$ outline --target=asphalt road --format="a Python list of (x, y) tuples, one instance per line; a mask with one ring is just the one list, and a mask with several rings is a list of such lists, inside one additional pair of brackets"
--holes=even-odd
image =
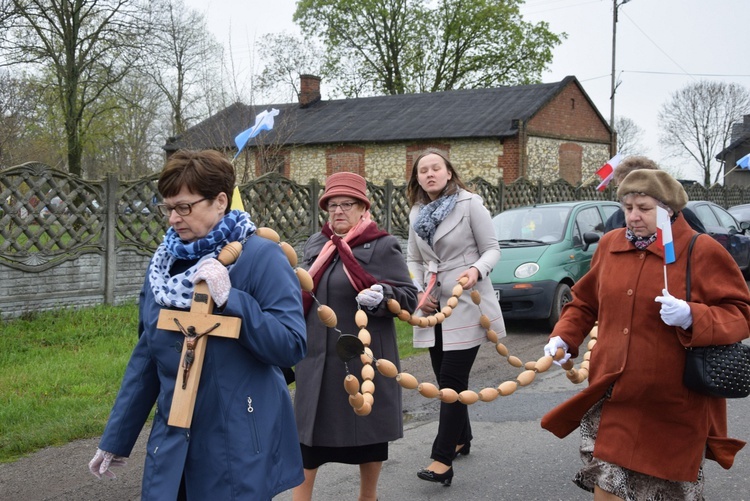
[[(379, 488), (379, 500), (427, 500), (590, 500), (593, 496), (576, 487), (570, 480), (579, 466), (577, 431), (561, 441), (541, 428), (538, 423), (544, 413), (580, 389), (568, 381), (561, 369), (555, 365), (529, 385), (506, 397), (500, 397), (492, 402), (478, 402), (470, 406), (474, 436), (470, 455), (458, 459), (454, 465), (456, 475), (450, 487), (425, 482), (416, 478), (416, 471), (429, 464), (430, 446), (437, 430), (437, 401), (425, 398), (413, 390), (404, 390), (405, 427), (404, 438), (391, 443), (389, 460), (384, 465)], [(88, 473), (86, 465), (96, 449), (97, 439), (80, 440), (62, 447), (48, 448), (14, 463), (0, 465), (0, 501), (72, 500), (139, 500), (146, 433), (143, 433), (126, 467), (118, 470), (118, 479), (100, 482)], [(740, 452), (732, 469), (727, 471), (710, 461), (706, 463), (706, 500), (750, 500), (750, 447)], [(314, 492), (314, 500), (356, 500), (358, 492), (358, 471), (357, 466), (330, 464), (320, 468)], [(520, 372), (498, 354), (490, 343), (482, 346), (472, 372), (470, 388), (476, 390), (514, 379)], [(502, 342), (524, 362), (540, 358), (548, 333), (542, 324), (508, 324), (510, 334)], [(729, 436), (750, 441), (747, 417), (750, 413), (750, 398), (729, 401)], [(419, 381), (434, 381), (427, 355), (422, 355), (402, 361), (403, 370), (416, 376)], [(291, 499), (290, 491), (276, 496), (273, 501), (287, 501)]]

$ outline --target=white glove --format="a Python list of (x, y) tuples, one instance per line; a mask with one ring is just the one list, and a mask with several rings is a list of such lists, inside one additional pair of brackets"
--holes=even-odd
[(690, 307), (686, 301), (673, 297), (665, 288), (662, 291), (663, 296), (657, 296), (654, 301), (662, 303), (660, 311), (661, 318), (664, 323), (671, 326), (678, 326), (683, 329), (687, 329), (691, 326), (693, 321)]
[(193, 284), (203, 281), (207, 283), (212, 298), (218, 307), (222, 307), (228, 300), (231, 284), (227, 268), (214, 258), (209, 258), (201, 263), (192, 278)]
[(557, 365), (561, 365), (566, 362), (570, 359), (571, 355), (568, 351), (568, 346), (566, 342), (562, 340), (561, 336), (555, 336), (550, 339), (546, 346), (545, 344), (544, 351), (545, 355), (554, 357), (558, 349), (561, 348), (563, 349), (565, 353), (563, 358), (559, 360), (555, 360), (554, 363)]
[(375, 284), (369, 288), (362, 291), (357, 295), (356, 299), (359, 304), (366, 307), (371, 308), (375, 308), (382, 302), (384, 298), (382, 285), (378, 284)]
[(116, 466), (123, 466), (127, 464), (126, 458), (121, 457), (97, 448), (96, 454), (95, 455), (88, 465), (90, 472), (97, 477), (101, 479), (102, 475), (113, 479), (117, 476), (108, 468)]

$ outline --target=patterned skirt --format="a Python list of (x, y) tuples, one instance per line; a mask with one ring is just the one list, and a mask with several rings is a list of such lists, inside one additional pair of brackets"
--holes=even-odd
[(583, 416), (580, 426), (581, 434), (581, 442), (580, 453), (584, 466), (574, 477), (573, 482), (585, 491), (594, 492), (594, 485), (598, 486), (605, 491), (613, 494), (626, 501), (670, 501), (674, 500), (693, 501), (703, 501), (704, 478), (702, 463), (699, 470), (697, 482), (690, 482), (670, 481), (633, 471), (599, 459), (593, 456), (594, 446), (600, 422), (604, 402), (611, 394), (611, 387), (606, 395)]

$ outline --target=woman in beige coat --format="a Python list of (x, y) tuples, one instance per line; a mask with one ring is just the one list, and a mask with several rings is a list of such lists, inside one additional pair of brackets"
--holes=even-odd
[[(479, 196), (467, 191), (449, 160), (438, 152), (427, 151), (416, 159), (407, 188), (411, 206), (407, 266), (424, 291), (419, 294), (418, 315), (429, 315), (441, 308), (452, 295), (453, 288), (459, 280), (466, 278), (465, 290), (477, 289), (481, 295), (480, 311), (491, 319), (491, 328), (502, 338), (506, 335), (501, 311), (488, 275), (500, 258), (500, 249), (494, 233), (490, 215)], [(486, 331), (479, 324), (480, 310), (467, 293), (460, 296), (458, 304), (451, 315), (434, 327), (414, 328), (414, 347), (428, 348), (439, 387), (452, 389), (458, 392), (468, 389), (469, 375), (480, 345), (487, 340)], [(469, 455), (472, 436), (467, 406), (461, 402), (449, 403), (441, 402), (438, 432), (433, 444), (430, 465), (418, 472), (418, 478), (450, 486), (454, 473), (452, 463), (459, 454)]]

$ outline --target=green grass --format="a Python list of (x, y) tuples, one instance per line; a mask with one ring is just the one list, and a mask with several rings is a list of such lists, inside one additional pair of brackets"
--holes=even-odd
[[(131, 304), (122, 306), (101, 306), (76, 310), (62, 310), (29, 315), (25, 318), (0, 322), (0, 462), (10, 462), (44, 447), (62, 445), (74, 440), (98, 436), (102, 433), (115, 398), (130, 354), (137, 340), (137, 305)], [(412, 348), (412, 327), (396, 319), (400, 357), (404, 359), (427, 350)]]
[(60, 445), (76, 439), (96, 436), (102, 432), (112, 405), (130, 353), (137, 340), (137, 307), (133, 305), (116, 307), (101, 306), (79, 310), (63, 310), (32, 315), (28, 318), (0, 323), (0, 448), (0, 462), (12, 461), (32, 451), (51, 445)]

